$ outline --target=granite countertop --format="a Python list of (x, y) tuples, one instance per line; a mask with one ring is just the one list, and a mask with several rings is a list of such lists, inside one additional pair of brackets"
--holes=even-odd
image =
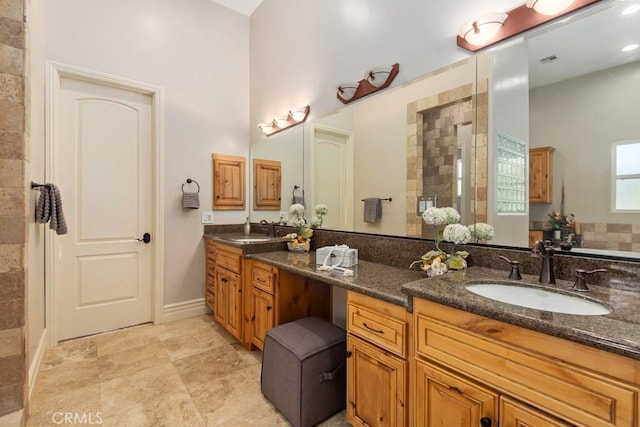
[(248, 258), (254, 259), (294, 273), (366, 295), (397, 305), (410, 308), (411, 299), (401, 289), (402, 284), (415, 281), (424, 277), (424, 273), (415, 270), (403, 269), (365, 261), (359, 260), (357, 265), (348, 268), (354, 272), (353, 276), (345, 276), (341, 271), (322, 271), (317, 269), (316, 260), (314, 251), (307, 253), (298, 253), (283, 251), (259, 253), (247, 255)]
[(315, 262), (315, 252), (297, 253), (279, 250), (275, 252), (246, 254), (251, 258), (297, 274), (360, 293), (413, 310), (413, 298), (420, 298), (568, 340), (640, 360), (640, 298), (638, 293), (601, 286), (591, 285), (588, 293), (579, 293), (571, 291), (572, 282), (558, 280), (556, 285), (537, 285), (537, 276), (523, 275), (522, 285), (545, 288), (555, 292), (566, 293), (589, 299), (596, 299), (614, 310), (611, 314), (595, 316), (571, 315), (526, 308), (491, 300), (468, 291), (463, 285), (470, 281), (482, 281), (494, 283), (514, 283), (507, 279), (508, 272), (481, 267), (470, 267), (465, 270), (449, 272), (441, 276), (429, 278), (419, 271), (392, 267), (381, 264), (362, 261), (352, 268), (354, 276), (345, 276), (339, 271), (319, 271)]
[(640, 297), (638, 293), (603, 286), (589, 285), (589, 292), (581, 293), (570, 291), (573, 282), (558, 280), (556, 285), (537, 285), (537, 276), (523, 275), (522, 285), (544, 288), (554, 292), (566, 293), (589, 299), (596, 299), (613, 310), (611, 314), (590, 316), (555, 313), (517, 306), (500, 302), (474, 294), (465, 288), (464, 284), (470, 281), (482, 281), (494, 283), (511, 283), (504, 271), (478, 267), (472, 267), (461, 271), (451, 271), (436, 278), (426, 278), (402, 285), (402, 289), (407, 295), (428, 300), (476, 314), (590, 346), (628, 357), (640, 360)]

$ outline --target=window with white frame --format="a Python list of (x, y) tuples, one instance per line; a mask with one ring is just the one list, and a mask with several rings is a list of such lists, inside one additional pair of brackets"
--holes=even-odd
[(612, 172), (613, 176), (612, 185), (612, 207), (614, 212), (621, 212), (640, 211), (640, 140), (618, 142), (614, 143), (612, 152), (613, 158)]

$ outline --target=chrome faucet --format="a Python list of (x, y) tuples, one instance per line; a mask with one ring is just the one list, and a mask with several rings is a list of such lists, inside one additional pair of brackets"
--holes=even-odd
[(541, 256), (543, 257), (541, 269), (539, 277), (539, 282), (545, 284), (556, 284), (553, 263), (553, 257), (555, 250), (550, 246), (550, 242), (544, 242), (538, 239), (534, 244), (532, 250), (532, 256), (536, 257)]

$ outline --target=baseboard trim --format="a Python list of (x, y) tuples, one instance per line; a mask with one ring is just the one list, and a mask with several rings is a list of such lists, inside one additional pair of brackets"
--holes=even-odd
[(208, 310), (205, 304), (205, 298), (200, 298), (196, 299), (167, 305), (163, 306), (163, 323), (183, 319), (200, 315), (206, 314)]
[(48, 340), (48, 330), (46, 327), (42, 332), (38, 343), (33, 360), (29, 367), (28, 393), (29, 399), (31, 398), (39, 371), (45, 349), (46, 349)]

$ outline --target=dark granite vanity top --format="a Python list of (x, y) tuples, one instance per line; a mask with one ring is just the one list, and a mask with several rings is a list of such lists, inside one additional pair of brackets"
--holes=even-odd
[(474, 294), (463, 286), (470, 281), (498, 283), (514, 283), (507, 279), (509, 272), (504, 270), (475, 266), (459, 271), (450, 271), (441, 276), (429, 278), (421, 271), (389, 266), (384, 264), (360, 260), (358, 264), (350, 269), (354, 271), (354, 276), (345, 276), (339, 271), (326, 272), (316, 269), (315, 252), (305, 253), (296, 253), (285, 251), (286, 245), (282, 239), (274, 239), (264, 242), (245, 243), (234, 241), (238, 233), (207, 235), (205, 238), (224, 244), (241, 248), (246, 256), (294, 273), (349, 290), (357, 292), (397, 305), (406, 307), (408, 311), (413, 312), (413, 298), (420, 298), (494, 319), (632, 358), (640, 360), (640, 294), (626, 282), (620, 282), (623, 286), (613, 286), (614, 280), (607, 286), (590, 284), (588, 293), (580, 293), (569, 291), (573, 283), (565, 280), (558, 280), (556, 285), (537, 285), (538, 277), (523, 273), (522, 285), (544, 288), (554, 292), (567, 293), (589, 299), (595, 299), (612, 309), (612, 313), (605, 315), (573, 315), (537, 310), (500, 302)]
[(297, 274), (403, 306), (412, 311), (414, 297), (420, 298), (512, 324), (614, 353), (640, 360), (640, 298), (637, 293), (600, 286), (591, 285), (589, 292), (583, 294), (570, 291), (572, 282), (558, 280), (556, 285), (537, 285), (537, 276), (523, 275), (522, 285), (545, 288), (555, 292), (567, 293), (589, 299), (596, 299), (614, 310), (610, 315), (591, 316), (563, 314), (526, 308), (496, 301), (475, 294), (465, 289), (464, 284), (471, 281), (498, 283), (514, 283), (507, 279), (508, 272), (481, 267), (470, 267), (465, 270), (448, 272), (441, 276), (429, 278), (419, 271), (399, 268), (363, 261), (351, 268), (354, 272), (353, 276), (345, 276), (339, 271), (326, 272), (318, 270), (315, 261), (315, 252), (305, 253), (295, 253), (284, 251), (249, 254), (249, 257)]

